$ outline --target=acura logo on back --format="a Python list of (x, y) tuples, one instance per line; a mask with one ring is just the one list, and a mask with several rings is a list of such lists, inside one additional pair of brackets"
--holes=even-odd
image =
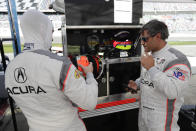
[(17, 68), (16, 68), (14, 72), (14, 75), (16, 82), (20, 83), (24, 83), (27, 79), (26, 72), (25, 74), (25, 69), (21, 67)]

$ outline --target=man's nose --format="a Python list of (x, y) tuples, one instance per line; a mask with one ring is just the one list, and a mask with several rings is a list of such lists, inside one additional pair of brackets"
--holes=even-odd
[(141, 40), (141, 45), (144, 45), (145, 43), (145, 42)]

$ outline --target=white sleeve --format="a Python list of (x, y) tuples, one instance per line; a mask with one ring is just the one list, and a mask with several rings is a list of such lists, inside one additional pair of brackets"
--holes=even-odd
[(94, 109), (97, 103), (98, 97), (98, 84), (96, 80), (94, 78), (93, 74), (89, 72), (86, 77), (86, 82), (85, 79), (80, 74), (78, 70), (76, 69), (74, 65), (71, 65), (70, 69), (67, 75), (67, 79), (65, 81), (64, 91), (65, 95), (69, 97), (69, 99), (80, 107), (87, 110), (91, 110)]
[(148, 72), (155, 87), (156, 88), (157, 88), (164, 93), (170, 99), (174, 99), (178, 96), (181, 96), (184, 90), (184, 89), (188, 88), (188, 83), (190, 79), (191, 73), (191, 71), (189, 67), (184, 64), (176, 64), (167, 69), (163, 72), (159, 70), (155, 67), (150, 68), (148, 71)]

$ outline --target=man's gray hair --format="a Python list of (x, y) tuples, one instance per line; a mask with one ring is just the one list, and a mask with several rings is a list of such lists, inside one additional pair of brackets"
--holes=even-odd
[(165, 40), (169, 37), (169, 33), (167, 25), (163, 22), (155, 19), (156, 20), (152, 20), (145, 24), (142, 28), (140, 32), (142, 33), (146, 30), (147, 30), (149, 35), (152, 37), (156, 35), (157, 33), (161, 33), (161, 37), (164, 41)]

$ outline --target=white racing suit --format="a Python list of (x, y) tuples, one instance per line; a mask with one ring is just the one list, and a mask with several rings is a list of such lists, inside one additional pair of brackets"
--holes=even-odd
[(58, 56), (49, 52), (52, 42), (52, 34), (53, 26), (50, 20), (47, 16), (40, 12), (36, 10), (29, 10), (20, 17), (20, 24), (24, 39), (26, 44), (25, 43), (24, 49), (29, 50), (16, 56), (14, 60), (8, 65), (5, 76), (5, 85), (9, 94), (10, 94), (17, 104), (21, 109), (27, 119), (30, 131), (86, 131), (85, 127), (82, 121), (78, 115), (78, 110), (75, 105), (85, 109), (92, 109), (96, 106), (98, 93), (98, 89), (96, 80), (94, 78), (92, 72), (87, 74), (86, 82), (83, 78), (72, 64), (68, 58)]
[(57, 56), (57, 55), (45, 50), (33, 50), (31, 51), (27, 51), (16, 56), (14, 60), (8, 65), (5, 76), (5, 80), (7, 90), (9, 94), (15, 100), (16, 104), (20, 107), (24, 114), (27, 119), (30, 131), (84, 131), (86, 130), (85, 126), (79, 116), (77, 107), (75, 105), (87, 110), (92, 109), (96, 106), (97, 102), (98, 90), (97, 82), (94, 78), (92, 73), (88, 73), (86, 80), (81, 76), (78, 71), (68, 58)]
[(139, 119), (139, 130), (142, 131), (179, 131), (179, 127), (177, 124), (178, 117), (178, 113), (184, 101), (183, 95), (183, 91), (188, 88), (188, 81), (190, 80), (191, 72), (190, 65), (185, 55), (173, 48), (168, 45), (167, 44), (164, 48), (159, 51), (152, 54), (155, 61), (155, 66), (149, 69), (148, 71), (143, 68), (141, 73), (141, 77), (135, 81), (140, 88), (141, 92), (140, 100)]

